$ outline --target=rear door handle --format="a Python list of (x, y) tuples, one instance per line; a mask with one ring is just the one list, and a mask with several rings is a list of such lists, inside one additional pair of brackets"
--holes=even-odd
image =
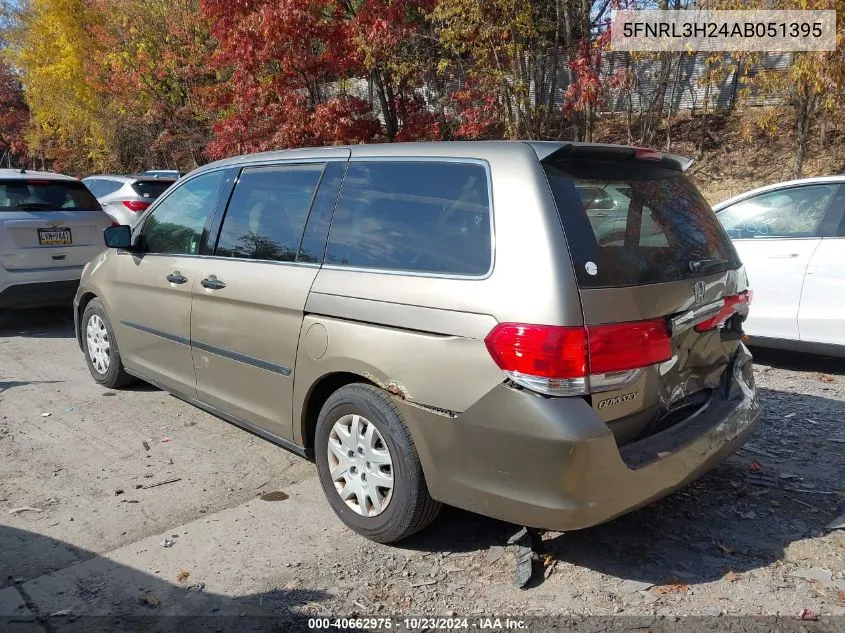
[(213, 279), (205, 278), (200, 282), (203, 287), (210, 289), (221, 289), (226, 287), (225, 283), (218, 279)]
[(171, 283), (178, 284), (183, 284), (187, 282), (187, 278), (182, 275), (177, 271), (170, 274), (165, 278)]
[(788, 253), (790, 254), (772, 255), (769, 257), (770, 259), (789, 258), (795, 258), (799, 256), (799, 253)]

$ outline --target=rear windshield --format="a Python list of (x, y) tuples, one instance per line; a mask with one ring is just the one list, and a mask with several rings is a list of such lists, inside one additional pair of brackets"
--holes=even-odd
[(133, 189), (137, 194), (146, 199), (153, 200), (157, 198), (169, 188), (174, 181), (172, 180), (167, 180), (159, 179), (157, 180), (141, 180), (137, 181), (131, 185)]
[(739, 261), (730, 240), (708, 204), (690, 181), (676, 170), (637, 161), (620, 164), (613, 161), (561, 161), (543, 163), (562, 221), (580, 288), (614, 287), (668, 282), (725, 271), (739, 267)]
[(5, 211), (35, 210), (42, 211), (71, 211), (102, 210), (100, 205), (83, 183), (75, 181), (32, 180), (13, 179), (9, 180), (0, 180), (0, 212)]

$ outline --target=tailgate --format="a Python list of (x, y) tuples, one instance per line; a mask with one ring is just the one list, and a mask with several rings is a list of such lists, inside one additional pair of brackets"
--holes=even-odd
[(29, 176), (23, 175), (19, 178), (0, 179), (0, 265), (8, 271), (16, 271), (83, 266), (102, 249), (102, 231), (110, 222), (89, 190), (81, 182), (68, 178)]
[[(710, 404), (741, 341), (742, 327), (750, 299), (745, 273), (730, 240), (707, 203), (682, 171), (683, 163), (656, 152), (617, 147), (569, 146), (542, 161), (556, 202), (578, 282), (585, 323), (597, 336), (610, 332), (602, 354), (626, 353), (635, 359), (641, 347), (643, 363), (630, 371), (591, 375), (591, 404), (622, 445), (655, 433), (691, 416)], [(626, 340), (626, 326), (638, 334)]]
[(7, 270), (11, 271), (82, 266), (93, 258), (103, 247), (102, 230), (111, 223), (107, 216), (101, 211), (39, 211), (35, 212), (0, 213), (0, 265)]

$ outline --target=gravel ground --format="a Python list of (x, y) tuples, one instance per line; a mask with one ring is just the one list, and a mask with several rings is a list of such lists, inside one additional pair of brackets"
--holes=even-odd
[[(325, 539), (294, 532), (245, 552), (193, 552), (195, 566), (235, 565), (250, 594), (238, 606), (276, 614), (367, 616), (478, 614), (629, 616), (785, 616), (783, 626), (767, 625), (767, 630), (791, 630), (799, 615), (818, 616), (834, 630), (845, 630), (845, 531), (825, 531), (845, 493), (845, 360), (755, 350), (757, 383), (765, 410), (762, 428), (738, 454), (694, 484), (664, 500), (600, 527), (568, 534), (544, 533), (535, 577), (525, 590), (514, 587), (514, 551), (505, 542), (519, 528), (448, 507), (430, 529), (394, 547), (372, 544), (342, 528), (321, 498), (300, 503), (302, 493), (276, 505), (264, 504), (262, 513), (275, 506), (295, 515), (298, 522), (316, 522)], [(181, 526), (201, 518), (206, 522), (256, 514), (247, 501), (268, 490), (315, 489), (312, 465), (152, 388), (109, 393), (93, 384), (71, 334), (66, 314), (36, 313), (0, 327), (0, 566), (15, 566), (15, 541), (3, 538), (3, 529), (49, 540), (51, 549), (41, 548), (38, 563), (0, 573), (0, 587), (58, 573), (76, 564), (170, 531), (182, 535)], [(135, 486), (179, 477), (178, 484), (137, 490)], [(37, 506), (42, 512), (7, 512), (23, 506)], [(220, 591), (234, 596), (244, 594), (233, 587)], [(189, 604), (176, 613), (195, 614)], [(123, 596), (112, 601), (118, 611)]]

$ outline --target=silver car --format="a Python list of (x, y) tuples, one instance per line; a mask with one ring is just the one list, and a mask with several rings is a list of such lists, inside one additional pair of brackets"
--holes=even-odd
[(168, 189), (175, 179), (149, 176), (94, 175), (81, 180), (94, 195), (100, 203), (104, 211), (120, 224), (134, 226), (144, 211), (163, 193)]

